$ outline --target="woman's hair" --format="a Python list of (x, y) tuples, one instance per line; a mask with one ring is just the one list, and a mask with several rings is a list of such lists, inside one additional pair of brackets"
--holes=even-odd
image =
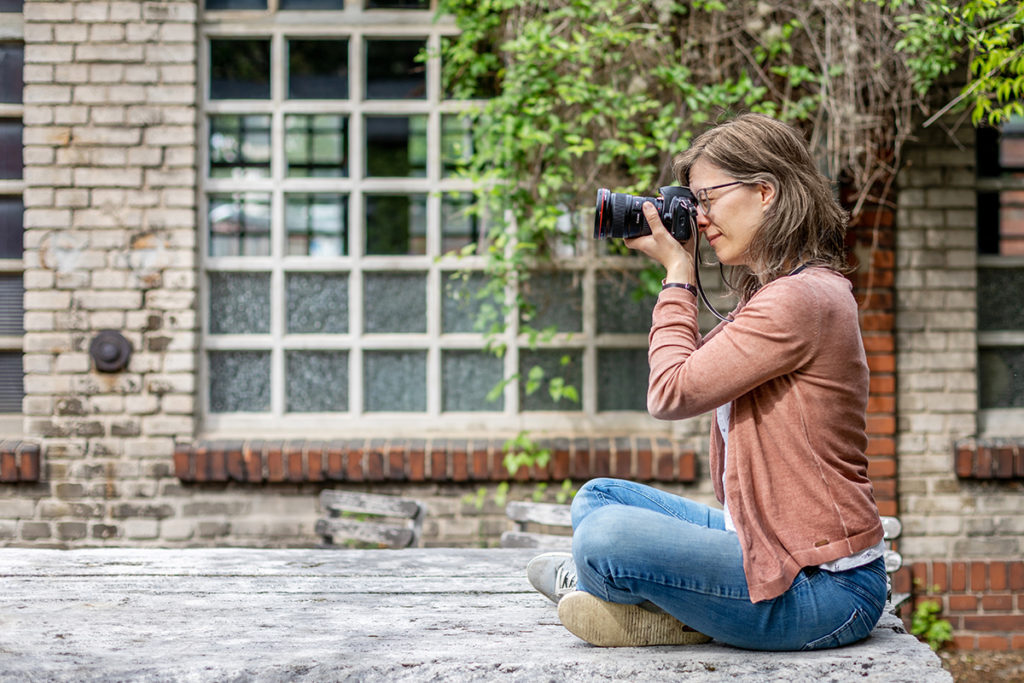
[(764, 115), (745, 114), (702, 133), (674, 162), (673, 171), (680, 184), (688, 185), (690, 170), (700, 158), (712, 164), (736, 180), (752, 184), (766, 183), (775, 189), (774, 198), (748, 248), (750, 267), (739, 268), (737, 281), (728, 285), (745, 300), (765, 284), (788, 273), (799, 264), (825, 266), (841, 272), (848, 272), (844, 242), (848, 216), (835, 199), (829, 181), (818, 169), (801, 134), (790, 126)]

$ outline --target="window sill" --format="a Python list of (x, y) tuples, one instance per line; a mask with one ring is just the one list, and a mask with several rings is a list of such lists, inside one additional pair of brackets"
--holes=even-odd
[[(496, 482), (511, 479), (503, 464), (502, 439), (359, 439), (339, 441), (287, 440), (200, 440), (176, 445), (174, 459), (176, 476), (184, 483), (210, 483), (233, 482), (250, 484), (324, 482)], [(621, 437), (555, 438), (537, 444), (552, 451), (547, 467), (522, 468), (513, 479), (517, 481), (560, 481), (566, 479), (584, 480), (604, 476), (650, 481), (687, 483), (696, 481), (696, 453), (667, 438)]]
[(961, 479), (1007, 481), (1024, 479), (1024, 438), (1017, 439), (1001, 438), (988, 438), (984, 439), (968, 439), (954, 443), (955, 470), (957, 477)]
[(38, 482), (40, 478), (40, 445), (20, 440), (8, 440), (0, 440), (0, 483), (23, 483)]

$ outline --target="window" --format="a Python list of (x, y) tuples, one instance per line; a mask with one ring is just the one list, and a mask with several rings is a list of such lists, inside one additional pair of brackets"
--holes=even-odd
[(21, 39), (22, 2), (0, 2), (0, 63), (0, 433), (7, 435), (20, 435), (22, 431), (21, 413), (24, 395), (22, 354), (24, 330), (23, 239), (23, 182), (22, 137), (24, 44)]
[[(501, 309), (495, 297), (481, 297), (487, 220), (470, 212), (472, 186), (456, 172), (472, 146), (466, 111), (470, 103), (444, 97), (437, 53), (443, 36), (456, 31), (422, 0), (206, 0), (201, 28), (204, 77), (201, 216), (203, 352), (200, 384), (205, 430), (216, 433), (340, 434), (385, 432), (392, 435), (496, 430), (652, 427), (646, 413), (647, 337), (653, 300), (634, 300), (641, 258), (608, 256), (589, 238), (592, 216), (566, 217), (566, 231), (577, 238), (565, 251), (567, 269), (536, 273), (521, 289), (531, 309), (510, 317), (503, 356), (489, 352), (478, 314)], [(539, 371), (577, 387), (580, 401), (555, 400), (545, 386), (533, 390)], [(555, 330), (536, 343), (524, 330), (527, 317), (532, 328)]]
[(1001, 130), (983, 129), (978, 131), (978, 281), (979, 399), (981, 414), (981, 430), (984, 436), (1021, 436), (1024, 423), (1024, 309), (1021, 305), (1019, 293), (1024, 290), (1024, 119), (1017, 118), (1005, 124)]

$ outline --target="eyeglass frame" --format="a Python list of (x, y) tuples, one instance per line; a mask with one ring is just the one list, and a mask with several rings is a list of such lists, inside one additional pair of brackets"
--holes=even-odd
[(708, 194), (709, 191), (746, 183), (745, 181), (734, 181), (732, 182), (713, 186), (699, 189), (694, 192), (694, 195), (697, 200), (698, 204), (705, 215), (709, 213), (711, 206), (711, 200)]

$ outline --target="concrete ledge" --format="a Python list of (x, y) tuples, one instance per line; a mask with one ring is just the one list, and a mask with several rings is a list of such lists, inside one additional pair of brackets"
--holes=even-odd
[(603, 649), (586, 645), (560, 626), (553, 606), (529, 587), (522, 570), (534, 551), (515, 549), (307, 550), (157, 550), (139, 549), (55, 550), (1, 549), (0, 560), (0, 681), (221, 680), (244, 681), (419, 681), (424, 680), (595, 681), (599, 680), (660, 681), (679, 676), (689, 681), (892, 681), (949, 683), (952, 679), (933, 652), (904, 631), (900, 620), (888, 615), (867, 640), (852, 647), (808, 653), (753, 653), (713, 643), (701, 646)]

